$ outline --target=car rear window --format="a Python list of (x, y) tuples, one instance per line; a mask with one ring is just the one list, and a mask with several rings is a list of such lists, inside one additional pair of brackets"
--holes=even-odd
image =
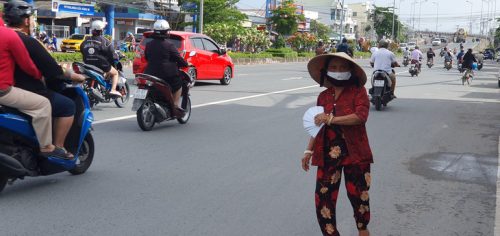
[(78, 34), (79, 35), (71, 35), (70, 39), (76, 40), (80, 40), (84, 39), (84, 36), (86, 35), (82, 35)]
[[(179, 49), (181, 48), (182, 42), (181, 38), (180, 38), (176, 36), (169, 36), (171, 37), (166, 40), (168, 41), (173, 44), (174, 44), (175, 47)], [(152, 37), (145, 37), (141, 42), (141, 46), (145, 46), (154, 39), (150, 38)]]

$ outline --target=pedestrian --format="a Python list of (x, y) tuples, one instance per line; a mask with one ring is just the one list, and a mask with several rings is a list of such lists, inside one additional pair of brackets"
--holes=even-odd
[(57, 46), (57, 38), (55, 34), (52, 34), (52, 43), (53, 51), (57, 52), (58, 51)]
[(316, 49), (315, 52), (316, 55), (320, 55), (326, 53), (324, 43), (323, 45), (323, 41), (319, 41)]
[(369, 111), (369, 102), (367, 93), (364, 87), (367, 77), (363, 69), (350, 57), (344, 53), (332, 53), (317, 56), (308, 62), (308, 71), (312, 78), (322, 86), (327, 88), (318, 95), (317, 106), (323, 106), (324, 112), (315, 117), (316, 125), (324, 124), (315, 138), (311, 137), (306, 150), (302, 159), (302, 168), (308, 172), (310, 163), (318, 167), (316, 180), (315, 201), (317, 219), (323, 235), (334, 236), (340, 236), (336, 223), (336, 205), (341, 179), (342, 171), (344, 173), (348, 197), (353, 207), (355, 222), (360, 236), (369, 236), (367, 226), (370, 220), (369, 190), (371, 181), (370, 172), (370, 167), (373, 160), (365, 126)]

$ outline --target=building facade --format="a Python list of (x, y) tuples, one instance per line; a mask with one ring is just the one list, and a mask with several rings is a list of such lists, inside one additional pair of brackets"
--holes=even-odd
[(352, 10), (352, 18), (357, 24), (355, 31), (356, 37), (360, 37), (369, 38), (373, 35), (373, 23), (370, 17), (374, 13), (375, 7), (372, 1), (363, 1), (365, 2), (355, 3), (349, 4), (349, 8), (353, 9)]

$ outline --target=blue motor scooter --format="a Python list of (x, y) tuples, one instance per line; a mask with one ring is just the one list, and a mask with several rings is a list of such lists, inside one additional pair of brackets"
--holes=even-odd
[(8, 183), (12, 184), (16, 179), (23, 179), (27, 176), (33, 177), (50, 175), (66, 171), (72, 174), (77, 175), (85, 173), (92, 163), (94, 155), (94, 143), (91, 131), (91, 126), (94, 119), (90, 107), (89, 100), (86, 94), (80, 86), (67, 86), (61, 93), (73, 100), (76, 106), (75, 120), (68, 134), (65, 144), (67, 150), (75, 155), (74, 160), (65, 160), (57, 158), (48, 157), (48, 158), (41, 156), (39, 150), (39, 144), (31, 123), (31, 118), (15, 109), (3, 106), (0, 107), (0, 193)]

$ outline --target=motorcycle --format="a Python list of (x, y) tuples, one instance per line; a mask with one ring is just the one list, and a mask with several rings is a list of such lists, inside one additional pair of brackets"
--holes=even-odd
[(482, 69), (483, 67), (483, 63), (482, 62), (478, 62), (477, 65), (477, 69), (478, 71)]
[(462, 67), (462, 63), (460, 63), (462, 62), (458, 63), (457, 68), (460, 73), (462, 73), (466, 70)]
[(428, 68), (432, 68), (433, 64), (432, 60), (428, 60), (427, 63)]
[(87, 64), (79, 63), (79, 66), (84, 68), (89, 78), (85, 82), (83, 87), (89, 98), (91, 108), (92, 108), (99, 103), (107, 103), (114, 102), (118, 107), (123, 108), (130, 98), (130, 89), (126, 78), (123, 72), (123, 67), (120, 61), (124, 56), (121, 52), (117, 52), (118, 57), (114, 63), (114, 67), (118, 70), (119, 78), (116, 90), (121, 93), (122, 97), (117, 97), (110, 94), (111, 89), (112, 85), (110, 80), (109, 82), (104, 76), (104, 72), (100, 68)]
[(135, 82), (138, 88), (135, 93), (132, 110), (136, 112), (138, 125), (144, 131), (150, 131), (156, 123), (176, 119), (181, 124), (187, 123), (191, 115), (191, 103), (189, 90), (193, 83), (191, 77), (184, 71), (180, 70), (179, 72), (181, 77), (182, 85), (181, 105), (182, 111), (180, 111), (174, 103), (173, 95), (170, 86), (163, 80), (153, 76), (145, 74), (136, 74)]
[(15, 180), (30, 177), (45, 176), (67, 171), (74, 175), (79, 175), (85, 173), (92, 163), (94, 156), (94, 143), (91, 131), (94, 118), (90, 108), (89, 100), (84, 90), (79, 86), (67, 86), (61, 93), (74, 101), (76, 106), (75, 120), (67, 136), (64, 147), (76, 157), (72, 160), (65, 160), (57, 158), (41, 156), (39, 150), (39, 144), (31, 123), (31, 118), (15, 109), (3, 106), (0, 106), (0, 141), (0, 192), (5, 188), (6, 184), (12, 185)]
[(450, 70), (452, 67), (452, 63), (450, 61), (446, 61), (445, 64), (445, 69)]
[(420, 69), (418, 69), (418, 67), (417, 63), (413, 62), (412, 62), (409, 69), (409, 74), (410, 72), (411, 77), (416, 76), (418, 77), (419, 72), (420, 74)]
[(373, 72), (371, 80), (372, 88), (368, 90), (371, 97), (371, 102), (375, 107), (378, 112), (382, 109), (382, 105), (386, 106), (393, 98), (391, 90), (391, 81), (389, 75), (386, 71), (381, 70), (377, 70)]
[(409, 62), (409, 57), (404, 57), (402, 65), (403, 64), (405, 67), (408, 66)]

